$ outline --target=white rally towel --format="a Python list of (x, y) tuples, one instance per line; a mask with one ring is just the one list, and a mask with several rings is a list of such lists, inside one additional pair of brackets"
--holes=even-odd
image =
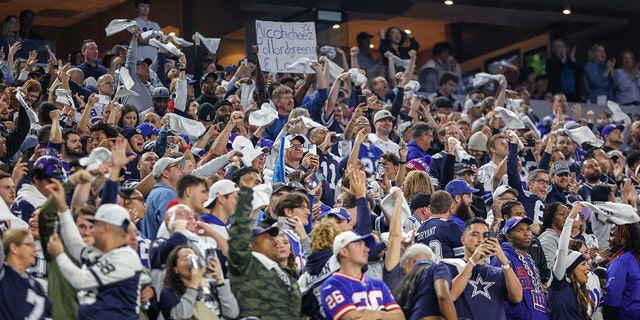
[(167, 113), (170, 117), (170, 128), (176, 131), (176, 132), (184, 134), (194, 138), (198, 138), (204, 134), (206, 130), (203, 124), (195, 120), (186, 118), (172, 113)]
[(563, 132), (566, 134), (575, 142), (580, 146), (585, 142), (592, 146), (596, 147), (600, 147), (604, 144), (603, 140), (597, 138), (590, 129), (586, 126), (581, 126), (578, 128), (568, 130), (563, 128)]
[(601, 214), (609, 218), (614, 224), (619, 225), (629, 224), (636, 223), (640, 222), (640, 216), (636, 212), (636, 211), (631, 205), (627, 204), (608, 202), (596, 202), (592, 203), (590, 202), (582, 201), (580, 203), (589, 208), (592, 214), (596, 213)]
[(351, 81), (354, 82), (354, 85), (359, 86), (367, 82), (367, 79), (365, 75), (359, 72), (359, 69), (355, 68), (352, 68), (348, 70), (348, 71)]
[(312, 73), (316, 73), (315, 72), (311, 67), (311, 59), (304, 57), (302, 57), (290, 65), (285, 68), (293, 73), (301, 73), (305, 75)]
[(150, 45), (159, 49), (163, 49), (169, 53), (175, 56), (179, 56), (183, 54), (182, 53), (174, 44), (170, 42), (165, 44), (161, 42), (154, 38), (153, 38), (149, 40), (149, 45)]
[(148, 40), (152, 38), (159, 38), (157, 37), (164, 38), (165, 36), (165, 34), (160, 30), (150, 30), (141, 33), (140, 36), (143, 40)]
[(272, 122), (279, 117), (275, 107), (270, 103), (266, 102), (261, 105), (261, 109), (250, 114), (249, 119), (249, 124), (257, 126), (264, 126)]
[(12, 214), (6, 203), (4, 201), (0, 201), (0, 221), (10, 221), (11, 225), (10, 229), (29, 229), (28, 224), (21, 219)]
[(522, 129), (526, 128), (525, 124), (521, 121), (519, 117), (513, 111), (500, 107), (496, 107), (494, 110), (505, 123), (506, 127), (510, 129)]
[(172, 41), (178, 45), (179, 45), (184, 48), (185, 47), (189, 47), (193, 45), (193, 43), (185, 40), (186, 39), (181, 38), (176, 36), (174, 32), (170, 32), (168, 36)]
[(213, 54), (215, 54), (216, 53), (220, 43), (221, 39), (219, 38), (206, 38), (198, 32), (196, 32), (196, 36), (200, 39), (201, 44), (205, 46), (208, 51)]
[(473, 86), (475, 87), (479, 87), (488, 83), (492, 80), (500, 81), (500, 79), (504, 78), (504, 76), (500, 74), (496, 75), (493, 75), (486, 73), (481, 72), (476, 74), (472, 80)]
[(621, 110), (620, 106), (615, 102), (613, 101), (607, 101), (607, 106), (612, 113), (612, 117), (613, 121), (618, 122), (622, 121), (623, 123), (627, 124), (631, 124), (632, 122), (629, 116)]
[(16, 88), (14, 91), (16, 97), (20, 103), (25, 109), (30, 120), (31, 125), (31, 129), (32, 128), (39, 123), (39, 119), (37, 115), (33, 110), (26, 102), (23, 94), (20, 90)]
[(107, 37), (108, 36), (110, 36), (125, 30), (127, 30), (131, 32), (134, 31), (132, 27), (137, 25), (136, 21), (135, 20), (123, 19), (113, 19), (105, 29)]
[[(386, 220), (390, 221), (394, 212), (395, 204), (396, 206), (396, 201), (393, 195), (397, 187), (393, 187), (389, 190), (389, 194), (384, 198), (382, 200), (380, 204)], [(401, 210), (402, 218), (402, 222), (406, 221), (411, 215), (411, 210), (406, 200), (403, 196), (402, 203), (402, 212)]]
[(401, 59), (401, 58), (397, 56), (392, 54), (392, 58), (395, 66), (397, 67), (401, 67), (406, 69), (408, 67), (411, 60), (409, 59)]
[(272, 192), (272, 184), (268, 183), (264, 183), (266, 184), (261, 184), (253, 188), (252, 210), (256, 210), (269, 204)]

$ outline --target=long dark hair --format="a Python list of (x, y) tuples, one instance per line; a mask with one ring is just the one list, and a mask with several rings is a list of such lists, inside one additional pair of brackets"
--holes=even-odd
[(166, 261), (165, 274), (164, 282), (163, 283), (164, 287), (172, 290), (176, 292), (180, 296), (184, 294), (187, 288), (184, 284), (180, 278), (180, 275), (173, 269), (177, 267), (178, 258), (178, 254), (180, 250), (185, 249), (190, 249), (195, 252), (191, 246), (187, 245), (179, 245), (172, 250), (168, 257)]
[(593, 310), (595, 310), (595, 303), (590, 297), (586, 284), (579, 284), (575, 276), (575, 272), (571, 272), (568, 276), (571, 281), (571, 285), (576, 295), (576, 300), (578, 307), (578, 311), (583, 319), (592, 319), (588, 311), (589, 307)]
[(557, 211), (560, 205), (565, 205), (559, 202), (552, 202), (545, 207), (543, 214), (543, 222), (541, 228), (541, 232), (544, 232), (546, 229), (551, 227)]
[(415, 299), (413, 299), (414, 294), (419, 286), (421, 281), (420, 280), (424, 271), (432, 265), (422, 263), (417, 265), (405, 276), (397, 287), (393, 294), (396, 299), (397, 303), (402, 307), (404, 314), (408, 317), (412, 311)]

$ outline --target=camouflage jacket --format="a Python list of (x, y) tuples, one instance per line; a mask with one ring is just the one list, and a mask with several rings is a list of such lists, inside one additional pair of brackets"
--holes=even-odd
[(301, 308), (301, 297), (299, 288), (296, 280), (290, 277), (291, 288), (289, 289), (273, 270), (267, 269), (252, 253), (250, 248), (251, 234), (251, 223), (250, 218), (253, 190), (248, 188), (241, 188), (238, 197), (237, 206), (232, 218), (233, 222), (229, 229), (229, 276), (231, 284), (231, 289), (237, 299), (240, 309), (239, 318), (254, 316), (262, 320), (302, 319)]

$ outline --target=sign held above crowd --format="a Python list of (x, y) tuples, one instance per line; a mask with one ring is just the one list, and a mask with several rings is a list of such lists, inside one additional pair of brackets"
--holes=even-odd
[(291, 72), (289, 66), (301, 58), (307, 58), (311, 60), (317, 60), (317, 40), (314, 22), (276, 22), (256, 20), (256, 42), (259, 47), (258, 58), (262, 70), (266, 72)]

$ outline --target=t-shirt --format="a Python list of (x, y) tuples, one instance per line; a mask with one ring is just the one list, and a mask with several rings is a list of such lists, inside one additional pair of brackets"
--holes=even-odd
[(454, 221), (436, 217), (432, 217), (421, 225), (415, 235), (415, 243), (422, 243), (430, 247), (434, 254), (440, 258), (458, 258), (464, 256), (464, 247), (461, 242), (462, 230), (458, 224)]
[(612, 260), (607, 271), (607, 277), (606, 294), (603, 301), (603, 305), (613, 307), (620, 308), (618, 319), (636, 319), (640, 313), (640, 264), (632, 252), (628, 251), (618, 257)]
[(437, 263), (439, 264), (433, 264), (425, 269), (420, 277), (420, 281), (412, 297), (410, 297), (412, 303), (412, 307), (408, 317), (409, 320), (415, 320), (430, 316), (441, 316), (442, 314), (438, 303), (438, 299), (436, 294), (434, 285), (437, 280), (441, 279), (445, 279), (451, 288), (451, 274), (449, 269), (446, 265)]
[[(454, 302), (458, 318), (465, 319), (494, 319), (498, 320), (505, 319), (505, 315), (503, 302), (507, 300), (508, 292), (504, 272), (502, 268), (483, 264), (479, 264), (473, 268), (467, 285), (461, 296)], [(444, 259), (440, 261), (445, 263), (449, 266), (451, 273), (451, 277), (454, 278), (465, 268), (466, 262), (461, 259)], [(477, 307), (482, 305), (482, 308)]]
[(389, 289), (382, 280), (370, 278), (364, 275), (359, 279), (353, 278), (340, 272), (336, 272), (323, 283), (321, 292), (322, 306), (328, 320), (336, 319), (340, 319), (347, 313), (353, 310), (383, 310), (391, 311), (400, 308), (391, 293)]

